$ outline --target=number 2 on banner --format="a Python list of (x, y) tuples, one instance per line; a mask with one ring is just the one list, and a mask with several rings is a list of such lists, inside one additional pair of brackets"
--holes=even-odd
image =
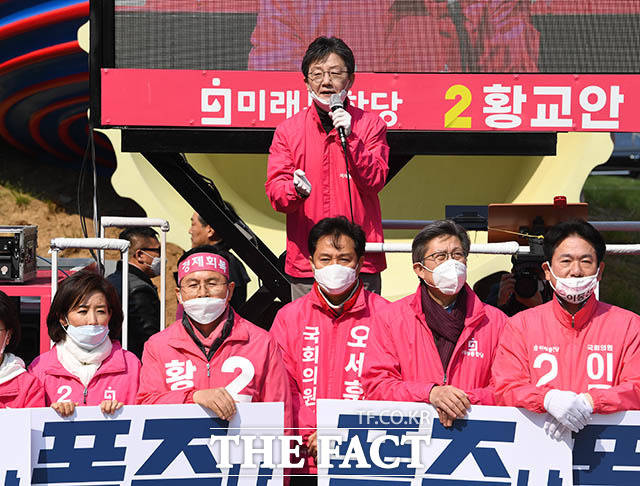
[(444, 122), (445, 128), (471, 128), (471, 117), (461, 117), (460, 115), (470, 106), (472, 98), (471, 92), (465, 85), (452, 85), (447, 91), (445, 95), (445, 99), (452, 100), (459, 98), (459, 101), (445, 113)]

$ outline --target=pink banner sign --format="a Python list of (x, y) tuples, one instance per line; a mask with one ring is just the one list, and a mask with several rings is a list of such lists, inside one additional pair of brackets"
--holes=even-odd
[[(445, 74), (394, 74), (358, 73), (349, 97), (354, 106), (379, 114), (390, 129), (435, 131), (450, 130), (483, 131), (505, 130), (516, 131), (605, 131), (628, 132), (640, 131), (640, 75), (613, 75), (475, 74), (467, 75)], [(202, 127), (272, 128), (311, 104), (301, 73), (294, 72), (103, 69), (101, 74), (102, 90), (101, 123), (106, 126)]]

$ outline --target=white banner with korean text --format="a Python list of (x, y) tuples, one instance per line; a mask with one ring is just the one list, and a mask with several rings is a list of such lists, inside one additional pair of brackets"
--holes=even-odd
[(0, 485), (13, 486), (28, 485), (30, 481), (30, 451), (31, 447), (30, 422), (31, 417), (29, 411), (17, 409), (0, 409)]
[(319, 400), (317, 408), (318, 418), (318, 448), (319, 486), (369, 486), (412, 485), (433, 486), (437, 485), (494, 486), (567, 486), (572, 484), (572, 464), (571, 439), (568, 434), (560, 441), (550, 440), (542, 428), (547, 414), (538, 414), (511, 407), (494, 407), (474, 406), (465, 419), (455, 421), (453, 427), (443, 427), (434, 408), (430, 405), (379, 401), (353, 401)]
[[(249, 486), (277, 486), (282, 484), (282, 470), (276, 467), (281, 461), (276, 441), (272, 444), (267, 442), (283, 435), (283, 403), (238, 403), (236, 413), (230, 422), (224, 421), (197, 405), (164, 405), (126, 406), (112, 416), (103, 414), (98, 407), (78, 407), (71, 419), (61, 419), (53, 409), (32, 409), (32, 435), (31, 461), (33, 485), (140, 486)], [(252, 441), (250, 437), (257, 437), (267, 445), (272, 457), (260, 453), (260, 440)], [(249, 441), (258, 452), (245, 457)]]
[[(547, 414), (537, 414), (515, 408), (474, 406), (466, 418), (455, 421), (453, 427), (443, 427), (432, 407), (424, 404), (338, 400), (318, 400), (318, 436), (319, 486), (409, 486), (457, 485), (474, 486), (509, 485), (518, 486), (631, 485), (640, 484), (640, 411), (592, 417), (590, 424), (577, 434), (567, 434), (560, 442), (548, 438), (542, 428)], [(55, 485), (117, 486), (278, 486), (283, 484), (283, 469), (295, 475), (295, 459), (291, 454), (300, 438), (284, 434), (282, 403), (238, 403), (236, 414), (230, 422), (222, 421), (196, 405), (126, 406), (112, 416), (103, 415), (97, 407), (79, 407), (71, 418), (62, 419), (50, 408), (12, 410), (0, 408), (0, 486)]]

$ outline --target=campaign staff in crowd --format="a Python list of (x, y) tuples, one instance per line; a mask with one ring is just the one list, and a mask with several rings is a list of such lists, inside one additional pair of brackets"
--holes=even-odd
[(104, 413), (112, 414), (126, 404), (134, 404), (139, 381), (140, 363), (134, 354), (123, 349), (117, 340), (121, 333), (123, 314), (116, 291), (108, 281), (96, 273), (85, 270), (73, 274), (60, 283), (52, 303), (47, 319), (49, 337), (55, 344), (52, 349), (44, 353), (34, 360), (29, 369), (44, 386), (46, 405), (50, 405), (62, 416), (70, 416), (78, 405), (99, 405)]
[[(130, 241), (128, 269), (128, 349), (141, 359), (144, 344), (148, 338), (159, 331), (160, 319), (160, 302), (156, 288), (151, 279), (161, 274), (161, 260), (160, 255), (161, 247), (157, 237), (157, 233), (152, 227), (128, 227), (119, 234), (119, 239)], [(107, 279), (115, 288), (121, 300), (122, 297), (122, 261), (118, 261), (115, 272), (109, 275)]]
[(367, 399), (420, 402), (430, 403), (437, 408), (441, 422), (449, 427), (455, 419), (464, 417), (471, 404), (495, 405), (491, 381), (491, 368), (500, 334), (506, 322), (506, 316), (499, 310), (483, 303), (466, 283), (467, 271), (466, 264), (471, 242), (464, 228), (451, 220), (435, 221), (423, 229), (415, 238), (412, 245), (413, 270), (420, 280), (417, 292), (388, 306), (384, 311), (376, 314), (376, 324), (370, 339), (371, 352), (366, 356), (364, 378)]
[[(190, 219), (191, 224), (188, 232), (190, 236), (192, 248), (200, 246), (207, 246), (209, 251), (223, 255), (228, 260), (230, 267), (230, 279), (234, 284), (234, 290), (232, 299), (230, 303), (235, 309), (239, 309), (246, 302), (247, 292), (247, 285), (250, 281), (250, 278), (243, 263), (229, 251), (230, 247), (224, 240), (221, 233), (208, 224), (197, 212), (194, 212)], [(224, 201), (227, 210), (237, 217), (235, 210), (228, 201)], [(182, 314), (176, 317), (181, 318)]]
[(20, 340), (21, 329), (17, 311), (12, 301), (4, 292), (0, 291), (0, 409), (7, 408), (45, 407), (44, 391), (37, 378), (26, 372), (25, 365), (22, 359), (13, 354)]
[(544, 239), (544, 250), (547, 260), (543, 265), (546, 277), (554, 290), (554, 298), (549, 302), (517, 314), (511, 318), (502, 336), (493, 369), (498, 404), (525, 408), (538, 413), (548, 412), (550, 416), (545, 428), (549, 434), (557, 438), (567, 429), (576, 432), (585, 426), (593, 413), (604, 414), (640, 408), (640, 317), (631, 312), (599, 301), (593, 293), (604, 271), (605, 242), (599, 232), (590, 224), (581, 220), (560, 223), (549, 230)]
[[(313, 275), (306, 244), (310, 229), (322, 218), (353, 214), (353, 222), (361, 226), (368, 242), (383, 242), (383, 234), (378, 193), (384, 186), (387, 177), (389, 149), (386, 140), (386, 124), (379, 116), (364, 111), (350, 104), (347, 95), (355, 80), (355, 60), (351, 50), (341, 39), (319, 37), (309, 45), (302, 62), (302, 71), (307, 89), (314, 102), (311, 106), (281, 123), (276, 129), (270, 149), (267, 172), (266, 193), (274, 209), (287, 215), (286, 223), (287, 235), (285, 270), (292, 280), (292, 300), (307, 293), (313, 284)], [(366, 288), (379, 294), (381, 287), (380, 272), (386, 268), (384, 253), (373, 253), (365, 257), (360, 276)], [(347, 173), (343, 149), (338, 131), (344, 132), (349, 160), (349, 176)], [(343, 107), (330, 111), (330, 99), (332, 95), (338, 96)]]
[[(385, 299), (364, 289), (359, 275), (364, 264), (365, 234), (359, 226), (351, 223), (344, 217), (322, 219), (312, 228), (308, 238), (309, 261), (314, 273), (315, 282), (311, 291), (306, 295), (286, 305), (277, 313), (270, 332), (280, 346), (291, 384), (294, 419), (294, 425), (303, 437), (311, 455), (315, 455), (317, 445), (316, 436), (316, 399), (340, 399), (357, 400), (362, 398), (361, 374), (364, 357), (369, 352), (368, 340), (372, 327), (373, 315), (389, 304)], [(313, 457), (309, 457), (303, 473), (316, 473)]]
[(234, 283), (229, 281), (229, 262), (219, 255), (199, 252), (195, 249), (185, 253), (178, 262), (178, 279), (177, 298), (184, 307), (184, 317), (148, 340), (145, 346), (140, 387), (137, 398), (139, 404), (169, 404), (196, 403), (211, 410), (219, 417), (226, 420), (230, 419), (236, 411), (235, 402), (283, 402), (288, 410), (290, 394), (285, 370), (277, 344), (269, 334), (236, 314), (229, 304), (234, 290)]

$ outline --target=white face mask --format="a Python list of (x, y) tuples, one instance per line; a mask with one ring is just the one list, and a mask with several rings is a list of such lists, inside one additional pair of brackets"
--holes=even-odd
[(152, 262), (150, 266), (151, 270), (155, 276), (159, 276), (161, 272), (161, 258), (159, 257), (154, 257)]
[(92, 325), (74, 326), (70, 325), (68, 319), (65, 317), (67, 323), (67, 327), (62, 326), (66, 333), (73, 342), (83, 349), (89, 351), (101, 345), (108, 337), (109, 330), (108, 326), (100, 325)]
[[(311, 97), (318, 106), (325, 111), (330, 111), (330, 100), (328, 99), (326, 100), (318, 96), (314, 91), (310, 89), (309, 93)], [(341, 102), (344, 103), (344, 101), (347, 97), (347, 91), (343, 89), (339, 94)]]
[(161, 258), (159, 257), (153, 257), (146, 252), (143, 251), (146, 255), (152, 257), (152, 262), (150, 265), (151, 272), (152, 272), (154, 276), (159, 276), (161, 272)]
[(5, 351), (5, 350), (9, 340), (8, 335), (9, 337), (9, 333), (8, 331), (4, 331), (3, 333), (4, 337), (3, 338), (3, 342), (1, 346), (0, 347), (0, 364)]
[(580, 304), (589, 298), (593, 293), (598, 283), (597, 277), (598, 279), (599, 269), (593, 276), (579, 277), (559, 278), (554, 274), (550, 264), (547, 262), (548, 268), (552, 275), (556, 280), (555, 286), (550, 282), (552, 287), (557, 295), (567, 302), (574, 304)]
[(184, 310), (189, 317), (201, 324), (208, 324), (214, 321), (223, 314), (227, 307), (228, 290), (227, 295), (224, 299), (220, 298), (206, 297), (190, 299), (182, 302)]
[[(446, 295), (455, 295), (461, 290), (466, 282), (467, 274), (467, 268), (465, 264), (454, 259), (450, 258), (432, 270), (420, 263), (422, 267), (433, 274), (433, 280), (436, 288)], [(434, 287), (425, 281), (426, 285)]]
[(357, 278), (357, 274), (356, 269), (338, 264), (332, 264), (319, 269), (314, 268), (314, 278), (323, 290), (330, 295), (337, 295), (341, 294), (347, 290), (353, 285)]

